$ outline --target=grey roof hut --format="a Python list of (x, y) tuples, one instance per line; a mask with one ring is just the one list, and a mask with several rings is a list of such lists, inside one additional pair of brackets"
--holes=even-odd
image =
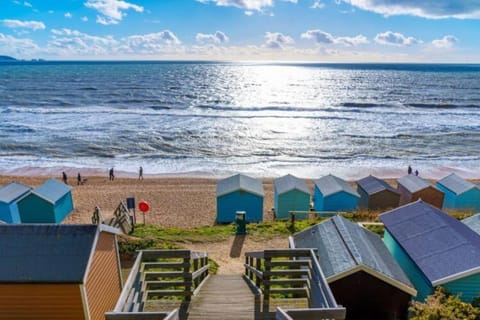
[(357, 181), (357, 191), (360, 195), (359, 206), (363, 208), (366, 208), (374, 210), (379, 209), (395, 208), (399, 205), (400, 197), (400, 193), (385, 181), (371, 175), (369, 176)]
[(398, 179), (397, 191), (401, 194), (400, 199), (400, 206), (409, 203), (414, 202), (420, 199), (425, 202), (430, 204), (438, 208), (442, 208), (444, 197), (444, 193), (425, 180), (415, 175), (410, 174), (405, 176)]
[(317, 248), (320, 264), (337, 302), (347, 308), (347, 319), (406, 319), (408, 307), (411, 297), (416, 295), (416, 291), (405, 274), (390, 253), (379, 236), (364, 228), (340, 216), (336, 216), (332, 218), (294, 235), (293, 240), (296, 248)]

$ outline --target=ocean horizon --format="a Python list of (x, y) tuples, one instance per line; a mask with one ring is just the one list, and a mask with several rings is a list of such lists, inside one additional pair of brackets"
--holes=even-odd
[(220, 177), (239, 172), (259, 177), (277, 177), (288, 173), (312, 179), (331, 173), (349, 179), (357, 179), (371, 174), (386, 178), (403, 176), (409, 164), (425, 178), (440, 178), (454, 171), (466, 178), (480, 178), (478, 145), (480, 141), (480, 64), (355, 63), (172, 61), (17, 61), (0, 63), (0, 175), (57, 175), (66, 170), (69, 174), (106, 175), (111, 167), (123, 176), (135, 176), (142, 165), (146, 176), (181, 176)]

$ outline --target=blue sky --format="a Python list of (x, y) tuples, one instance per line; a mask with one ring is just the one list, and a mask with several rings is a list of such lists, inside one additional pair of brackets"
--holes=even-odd
[(62, 60), (78, 59), (89, 60), (135, 59), (148, 60), (153, 59), (256, 60), (342, 62), (480, 62), (480, 0), (441, 1), (437, 0), (151, 0), (147, 1), (97, 0), (0, 0), (2, 4), (0, 12), (0, 55), (10, 55), (22, 59), (39, 58)]

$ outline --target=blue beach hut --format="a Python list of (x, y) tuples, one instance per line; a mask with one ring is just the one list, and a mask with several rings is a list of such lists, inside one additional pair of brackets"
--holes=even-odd
[(263, 211), (264, 189), (261, 181), (242, 174), (238, 174), (218, 181), (216, 190), (217, 204), (217, 223), (230, 223), (235, 221), (237, 211), (244, 211), (246, 214), (246, 222), (258, 222), (263, 220)]
[(399, 205), (400, 195), (396, 190), (385, 181), (376, 177), (370, 175), (369, 176), (357, 181), (357, 191), (360, 195), (359, 206), (364, 208), (373, 209), (381, 209), (394, 208)]
[(416, 295), (416, 291), (404, 272), (395, 260), (379, 236), (368, 230), (340, 216), (334, 217), (298, 233), (293, 236), (293, 242), (296, 248), (315, 248), (319, 257), (318, 261), (337, 302), (347, 308), (347, 319), (407, 319), (408, 307), (412, 297)]
[(463, 223), (478, 234), (480, 234), (480, 213), (478, 213), (474, 215), (469, 217), (462, 220), (462, 224)]
[(16, 201), (20, 198), (27, 194), (31, 189), (30, 187), (20, 183), (12, 182), (0, 188), (0, 220), (9, 223), (19, 223), (21, 222)]
[(71, 188), (67, 185), (53, 178), (47, 181), (17, 201), (21, 223), (61, 223), (67, 215), (73, 211), (73, 201), (71, 192)]
[[(290, 217), (289, 211), (304, 211), (308, 212), (310, 208), (310, 189), (304, 181), (294, 176), (289, 174), (273, 181), (274, 185), (274, 200), (275, 218), (280, 219), (285, 219)], [(295, 216), (299, 219), (308, 218), (307, 214)]]
[(328, 175), (315, 180), (314, 197), (314, 211), (348, 211), (353, 210), (357, 207), (360, 196), (349, 184), (349, 183), (342, 179), (332, 175)]
[(454, 173), (453, 173), (436, 182), (437, 188), (441, 190), (445, 195), (443, 203), (443, 209), (472, 209), (478, 211), (480, 210), (480, 188), (476, 185), (462, 178)]
[(384, 242), (392, 254), (408, 276), (418, 292), (417, 299), (422, 301), (433, 292), (435, 286), (443, 286), (454, 294), (460, 294), (463, 301), (470, 302), (480, 294), (480, 236), (463, 223), (432, 206), (418, 199), (418, 201), (393, 210), (380, 215), (380, 220), (385, 224)]

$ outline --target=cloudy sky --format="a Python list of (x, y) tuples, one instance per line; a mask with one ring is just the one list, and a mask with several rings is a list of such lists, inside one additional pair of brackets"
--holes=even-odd
[(149, 59), (255, 60), (349, 62), (480, 62), (480, 0), (226, 0), (126, 0), (0, 0), (0, 55), (9, 55), (24, 59), (39, 58), (61, 60), (81, 59), (86, 60)]

